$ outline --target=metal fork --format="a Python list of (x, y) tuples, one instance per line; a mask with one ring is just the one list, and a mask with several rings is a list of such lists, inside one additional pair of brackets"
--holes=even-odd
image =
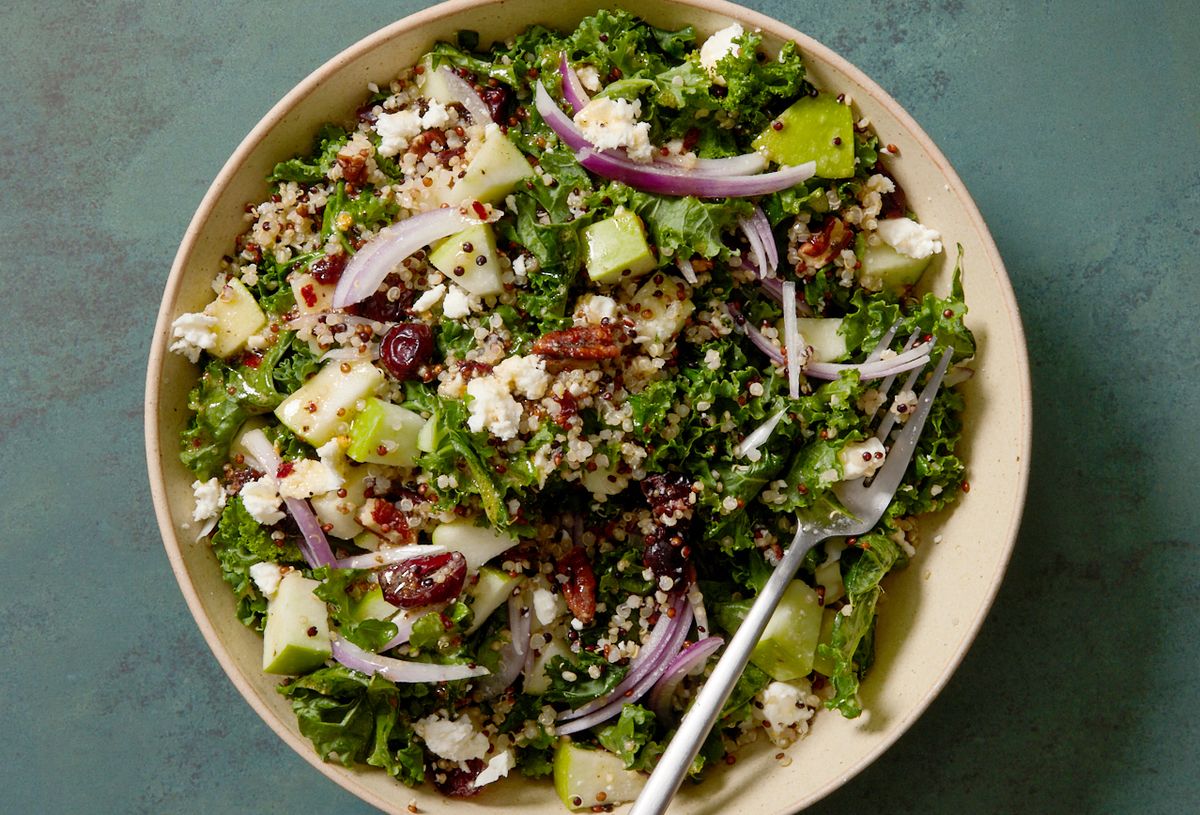
[[(862, 535), (873, 528), (892, 499), (906, 471), (952, 355), (948, 349), (942, 356), (910, 415), (888, 452), (884, 463), (867, 485), (863, 479), (840, 483), (835, 489), (838, 498), (850, 514), (830, 517), (825, 523), (811, 523), (798, 518), (798, 528), (793, 541), (757, 598), (681, 723), (631, 810), (630, 815), (661, 815), (666, 809), (721, 711), (777, 605), (808, 551), (816, 544), (830, 537)], [(875, 435), (884, 443), (893, 423), (885, 419)], [(916, 380), (915, 373), (904, 385), (909, 388)]]

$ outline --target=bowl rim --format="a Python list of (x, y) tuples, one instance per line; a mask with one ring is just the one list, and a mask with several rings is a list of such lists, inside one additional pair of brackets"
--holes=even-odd
[[(172, 522), (159, 433), (159, 389), (175, 303), (183, 283), (185, 266), (195, 249), (205, 217), (231, 183), (239, 168), (280, 121), (330, 75), (399, 34), (477, 7), (503, 5), (507, 0), (446, 0), (392, 22), (344, 48), (307, 75), (269, 109), (241, 141), (210, 184), (188, 224), (165, 283), (148, 358), (143, 417), (149, 483), (158, 526), (172, 570), (193, 619), (227, 677), (256, 714), (280, 739), (322, 774), (361, 800), (386, 812), (391, 804), (357, 781), (355, 771), (321, 760), (308, 741), (292, 733), (259, 699), (222, 644), (187, 573), (180, 544)], [(892, 114), (925, 151), (964, 210), (965, 217), (976, 229), (991, 268), (998, 272), (996, 283), (1001, 295), (1000, 309), (1007, 314), (1017, 354), (1013, 404), (1019, 406), (1020, 443), (1016, 483), (1012, 484), (1011, 511), (995, 573), (986, 586), (978, 614), (971, 620), (939, 677), (852, 768), (773, 812), (777, 815), (800, 811), (839, 789), (877, 760), (920, 718), (956, 672), (992, 608), (1016, 544), (1027, 495), (1032, 444), (1032, 389), (1025, 333), (1012, 284), (994, 240), (973, 198), (944, 154), (904, 107), (861, 69), (824, 44), (784, 22), (726, 0), (669, 0), (669, 2), (728, 17), (796, 43), (806, 58), (810, 55), (852, 78)], [(627, 6), (620, 2), (596, 4), (596, 8)]]

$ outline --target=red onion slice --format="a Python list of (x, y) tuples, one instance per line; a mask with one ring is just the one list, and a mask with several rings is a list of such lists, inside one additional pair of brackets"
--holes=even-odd
[(659, 680), (668, 667), (671, 657), (678, 653), (691, 627), (692, 617), (691, 607), (686, 603), (686, 598), (681, 594), (673, 608), (682, 607), (682, 611), (677, 611), (669, 638), (662, 650), (662, 657), (641, 676), (633, 687), (620, 694), (614, 692), (604, 697), (605, 705), (593, 713), (570, 721), (563, 725), (556, 726), (556, 734), (567, 735), (587, 729), (618, 715), (625, 704), (636, 702)]
[(439, 554), (446, 551), (444, 546), (429, 544), (409, 544), (411, 545), (384, 547), (377, 551), (353, 556), (338, 560), (335, 565), (342, 569), (372, 569), (420, 556)]
[(570, 66), (565, 51), (560, 55), (559, 70), (562, 80), (562, 90), (564, 98), (571, 107), (575, 115), (586, 106), (591, 99), (588, 95), (576, 73)]
[(792, 399), (798, 399), (800, 395), (800, 373), (807, 356), (798, 327), (796, 308), (796, 298), (795, 281), (785, 281), (782, 287), (785, 349), (789, 388), (789, 394)]
[(745, 318), (740, 309), (735, 303), (728, 303), (727, 308), (738, 330), (745, 334), (750, 341), (774, 362), (782, 367), (785, 363), (784, 354), (754, 326)]
[[(336, 565), (336, 560), (327, 538), (307, 500), (296, 498), (283, 498), (284, 502), (296, 523), (303, 536), (299, 548), (309, 566), (315, 568), (322, 566)], [(260, 428), (243, 434), (242, 443), (259, 464), (261, 469), (272, 476), (279, 471), (281, 461), (273, 446)]]
[(608, 179), (619, 181), (640, 190), (663, 195), (680, 196), (690, 195), (703, 198), (748, 197), (767, 194), (790, 188), (810, 178), (816, 172), (814, 162), (757, 175), (718, 177), (653, 166), (641, 165), (614, 157), (608, 153), (585, 148), (576, 152), (577, 161), (586, 169)]
[(756, 152), (716, 159), (671, 155), (663, 156), (656, 151), (655, 163), (671, 166), (703, 175), (737, 176), (758, 174), (767, 167), (767, 159), (761, 154)]
[(388, 620), (397, 626), (397, 634), (380, 649), (381, 654), (401, 645), (406, 644), (409, 640), (416, 621), (429, 612), (442, 610), (443, 606), (438, 605), (407, 609), (399, 609), (397, 613)]
[(744, 438), (737, 446), (734, 451), (734, 457), (743, 457), (756, 450), (768, 440), (785, 414), (785, 410), (780, 410)]
[(466, 664), (443, 665), (402, 660), (383, 656), (366, 651), (335, 634), (332, 639), (333, 658), (344, 666), (368, 675), (379, 675), (395, 683), (435, 683), (485, 676), (491, 673), (482, 666)]
[(695, 195), (699, 197), (745, 197), (764, 194), (789, 188), (811, 177), (816, 172), (814, 162), (769, 173), (740, 175), (728, 174), (728, 167), (714, 168), (711, 175), (681, 166), (663, 166), (663, 162), (637, 163), (615, 151), (597, 151), (567, 114), (562, 111), (539, 80), (535, 87), (535, 106), (547, 124), (567, 146), (574, 150), (581, 165), (602, 177), (620, 181), (641, 190), (667, 195)]
[(719, 649), (724, 642), (723, 638), (712, 636), (692, 644), (679, 653), (667, 667), (659, 681), (655, 684), (648, 701), (650, 707), (662, 722), (669, 724), (672, 719), (672, 702), (676, 691), (683, 678), (705, 664), (708, 658)]
[(531, 610), (524, 591), (510, 597), (508, 604), (508, 617), (510, 640), (501, 650), (497, 672), (479, 684), (484, 697), (497, 696), (514, 683), (525, 668), (526, 656), (530, 651), (531, 625)]
[(335, 308), (341, 309), (359, 302), (373, 294), (390, 272), (404, 260), (421, 248), (461, 230), (478, 221), (466, 217), (455, 207), (446, 207), (419, 214), (383, 229), (362, 248), (347, 264), (334, 292), (332, 303)]
[(765, 251), (765, 255), (759, 268), (760, 277), (767, 278), (775, 277), (779, 262), (778, 250), (770, 224), (761, 208), (755, 203), (751, 216), (747, 219), (750, 227), (759, 237), (759, 241)]
[(694, 268), (690, 260), (681, 257), (677, 259), (677, 266), (680, 270), (685, 280), (692, 285), (696, 285), (698, 281)]
[(678, 623), (681, 598), (676, 597), (670, 608), (677, 610), (674, 616), (666, 613), (661, 614), (646, 640), (641, 646), (637, 655), (631, 660), (628, 672), (622, 681), (606, 696), (591, 701), (573, 710), (559, 714), (558, 719), (562, 721), (568, 721), (585, 715), (606, 705), (609, 700), (624, 693), (635, 685), (640, 678), (654, 666), (663, 656), (660, 652), (668, 643)]
[(444, 79), (455, 99), (460, 102), (467, 111), (474, 124), (485, 125), (492, 122), (493, 118), (489, 109), (475, 90), (467, 81), (446, 66), (442, 66), (436, 70)]
[(870, 380), (879, 379), (905, 372), (924, 365), (929, 362), (930, 357), (929, 353), (933, 346), (931, 341), (918, 345), (907, 351), (889, 359), (882, 359), (867, 363), (855, 364), (823, 363), (811, 362), (805, 368), (805, 374), (813, 379), (832, 380), (839, 378), (844, 371), (856, 370), (862, 380)]

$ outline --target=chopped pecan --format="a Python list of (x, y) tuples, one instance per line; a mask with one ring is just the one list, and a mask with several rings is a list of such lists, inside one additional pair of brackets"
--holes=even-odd
[(802, 254), (812, 259), (819, 259), (823, 262), (847, 246), (854, 239), (854, 233), (841, 219), (834, 217), (828, 217), (821, 232), (812, 234), (799, 248)]
[(595, 575), (586, 553), (582, 547), (576, 546), (559, 560), (557, 565), (558, 573), (566, 577), (566, 581), (561, 586), (562, 595), (568, 607), (574, 616), (586, 625), (594, 619), (596, 608), (596, 599), (597, 583)]
[(367, 181), (367, 156), (365, 151), (351, 155), (337, 154), (337, 161), (342, 170), (342, 175), (347, 185), (353, 188), (360, 188)]
[(532, 351), (541, 356), (552, 359), (568, 359), (586, 361), (612, 359), (620, 356), (621, 350), (614, 337), (612, 327), (608, 325), (592, 325), (580, 327), (574, 327), (550, 332), (544, 335), (533, 344)]

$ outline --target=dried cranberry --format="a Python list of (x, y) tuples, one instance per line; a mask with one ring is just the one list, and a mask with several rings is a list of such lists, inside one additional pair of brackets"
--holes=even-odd
[(344, 271), (347, 261), (346, 254), (324, 255), (312, 263), (309, 270), (315, 280), (324, 285), (333, 285), (339, 281)]
[(510, 90), (506, 87), (498, 85), (494, 87), (486, 86), (479, 91), (479, 95), (486, 106), (494, 122), (499, 123), (506, 123), (508, 118), (507, 108), (511, 98)]
[(462, 554), (456, 551), (438, 554), (418, 556), (386, 567), (379, 574), (379, 583), (384, 599), (391, 604), (403, 608), (419, 607), (450, 600), (458, 596), (464, 586), (467, 574), (467, 563)]
[[(444, 795), (450, 797), (461, 798), (473, 796), (479, 792), (481, 788), (475, 785), (475, 781), (486, 765), (482, 759), (469, 759), (466, 763), (466, 768), (453, 768), (445, 770), (439, 770), (433, 777), (434, 786)], [(439, 774), (445, 774), (445, 780), (441, 782), (436, 781)]]
[(566, 581), (561, 587), (563, 597), (572, 614), (583, 623), (588, 624), (594, 619), (596, 608), (596, 597), (597, 583), (594, 572), (584, 549), (577, 546), (559, 560), (557, 566), (558, 572), (566, 577)]
[(433, 351), (433, 339), (430, 327), (422, 323), (402, 323), (392, 327), (385, 335), (380, 346), (380, 360), (389, 373), (401, 381), (416, 378), (418, 369), (430, 359)]
[(641, 489), (657, 519), (665, 517), (675, 519), (690, 520), (694, 506), (690, 479), (679, 473), (664, 473), (647, 476), (641, 483)]
[[(417, 295), (402, 284), (397, 276), (389, 276), (384, 289), (376, 292), (366, 299), (347, 309), (348, 312), (379, 322), (388, 323), (400, 322), (409, 316), (409, 309)], [(390, 288), (397, 288), (401, 294), (395, 300), (388, 296)]]

